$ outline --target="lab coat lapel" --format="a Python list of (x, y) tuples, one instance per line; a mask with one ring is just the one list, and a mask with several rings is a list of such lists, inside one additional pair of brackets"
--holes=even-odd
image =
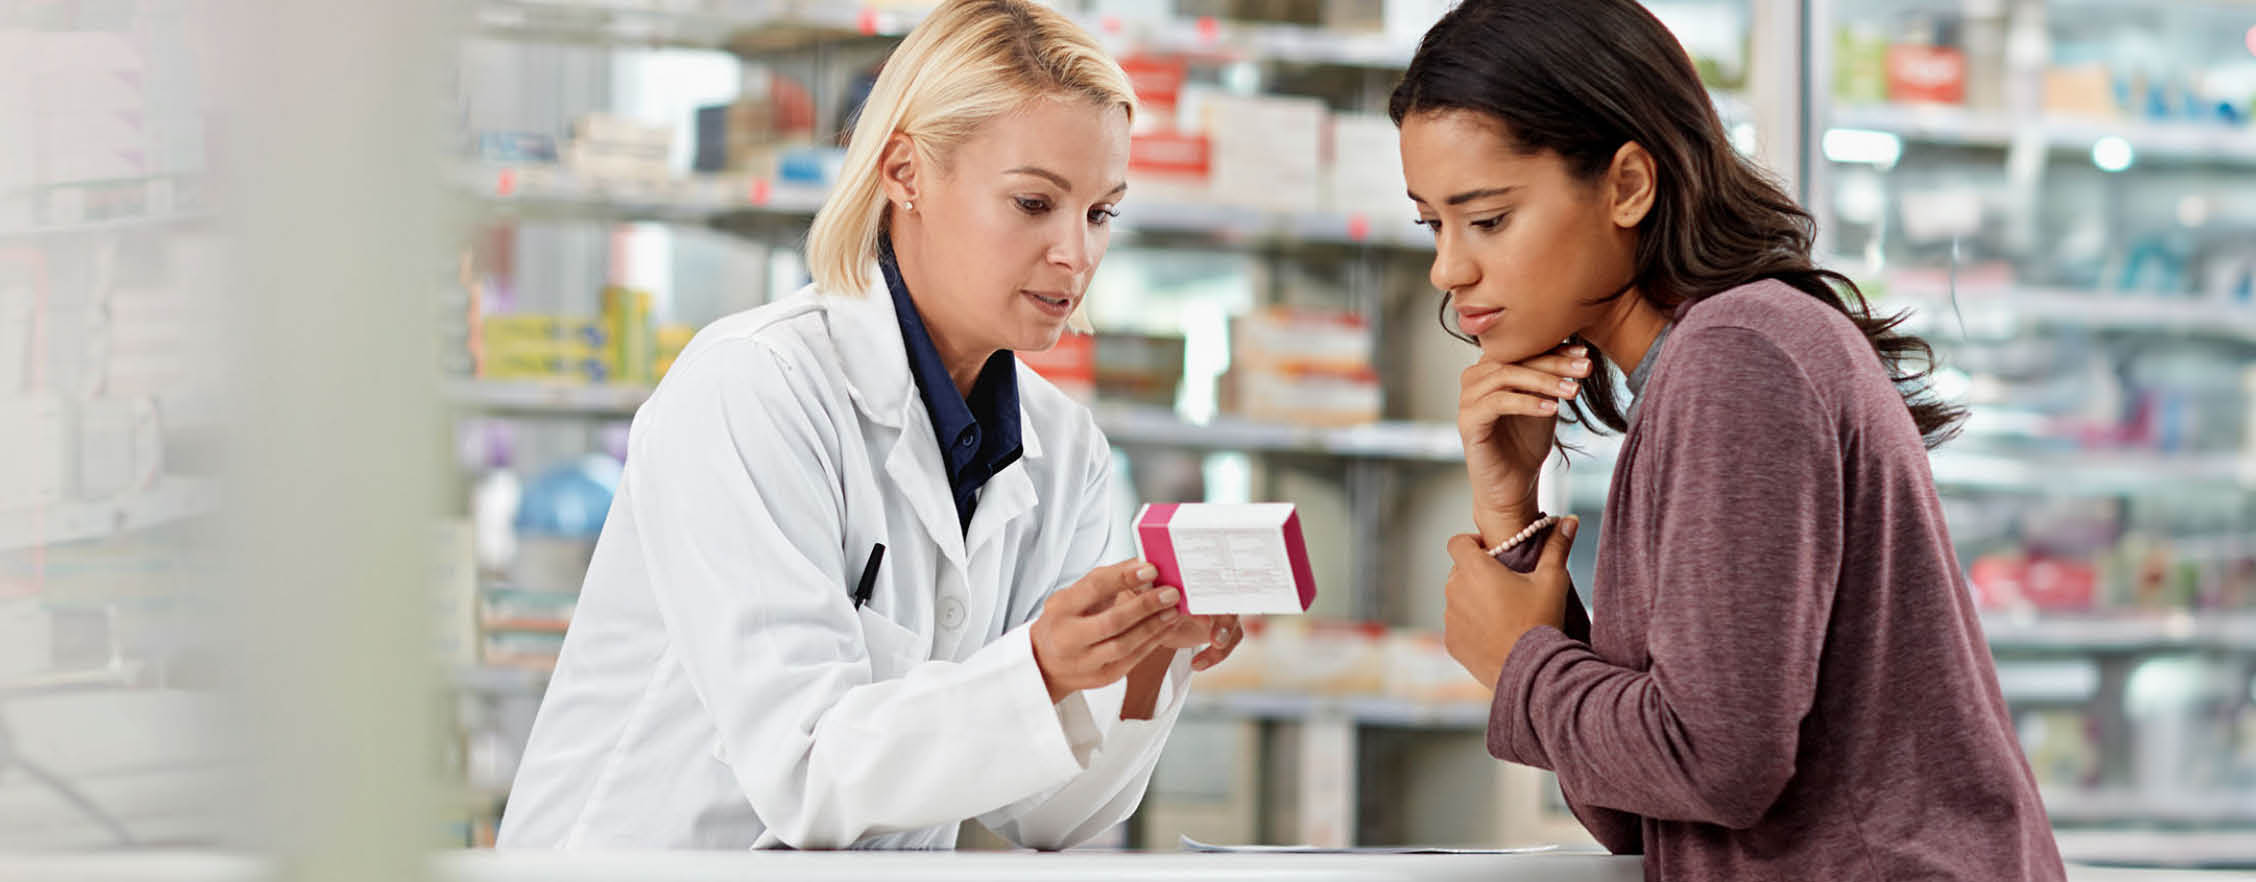
[(937, 437), (915, 389), (890, 293), (885, 289), (882, 274), (873, 263), (866, 274), (875, 284), (857, 297), (825, 296), (825, 315), (847, 380), (849, 394), (866, 420), (898, 429), (889, 449), (872, 452), (942, 554), (958, 568), (966, 566), (965, 538), (937, 445)]

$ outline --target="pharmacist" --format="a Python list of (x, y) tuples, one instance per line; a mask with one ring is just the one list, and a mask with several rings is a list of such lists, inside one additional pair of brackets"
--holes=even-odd
[(1107, 246), (1112, 211), (1123, 196), (1133, 98), (1127, 78), (1084, 31), (1030, 0), (950, 0), (914, 30), (885, 66), (856, 125), (839, 185), (814, 222), (807, 250), (815, 284), (797, 295), (704, 328), (636, 417), (622, 483), (502, 820), (500, 846), (561, 848), (953, 848), (960, 822), (974, 818), (1025, 847), (1066, 848), (1124, 820), (1139, 802), (1193, 672), (1223, 660), (1240, 638), (1236, 619), (1179, 614), (1173, 588), (1153, 588), (1154, 570), (1115, 546), (1108, 445), (1088, 411), (1018, 364), (1011, 351), (1049, 348), (1067, 327)]

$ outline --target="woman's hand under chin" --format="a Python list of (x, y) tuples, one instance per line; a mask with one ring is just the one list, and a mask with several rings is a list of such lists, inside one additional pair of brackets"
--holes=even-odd
[(1462, 373), (1458, 421), (1474, 503), (1474, 520), (1484, 542), (1494, 544), (1514, 534), (1537, 518), (1536, 480), (1553, 446), (1558, 412), (1563, 402), (1579, 394), (1581, 381), (1596, 369), (1585, 346), (1568, 344), (1520, 362), (1502, 362), (1485, 355)]

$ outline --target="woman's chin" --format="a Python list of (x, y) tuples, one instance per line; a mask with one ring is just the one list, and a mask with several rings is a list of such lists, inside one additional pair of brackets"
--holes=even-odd
[(1493, 330), (1478, 339), (1485, 360), (1507, 363), (1516, 363), (1544, 354), (1556, 346), (1556, 342), (1545, 344), (1541, 339), (1497, 329)]

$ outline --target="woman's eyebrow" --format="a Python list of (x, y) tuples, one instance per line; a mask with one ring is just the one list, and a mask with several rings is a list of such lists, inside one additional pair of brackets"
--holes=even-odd
[[(1064, 177), (1048, 170), (1032, 166), (1023, 166), (1006, 170), (1004, 174), (1021, 174), (1041, 177), (1053, 183), (1069, 195), (1073, 190), (1071, 183)], [(1121, 182), (1112, 187), (1105, 195), (1115, 196), (1125, 192), (1128, 186), (1127, 182)]]
[[(1462, 192), (1448, 196), (1444, 203), (1451, 206), (1456, 206), (1479, 199), (1508, 194), (1517, 189), (1517, 185), (1485, 188)], [(1429, 203), (1414, 192), (1406, 193), (1411, 200), (1422, 205)]]

